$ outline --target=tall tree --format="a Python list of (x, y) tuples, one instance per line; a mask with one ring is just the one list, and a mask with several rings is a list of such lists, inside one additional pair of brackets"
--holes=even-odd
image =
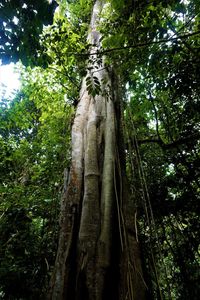
[(88, 41), (92, 46), (90, 50), (86, 76), (83, 80), (77, 109), (72, 128), (72, 155), (70, 171), (66, 170), (66, 179), (61, 209), (59, 242), (55, 267), (52, 278), (49, 299), (94, 299), (99, 300), (107, 298), (112, 299), (145, 299), (145, 286), (143, 278), (138, 244), (136, 235), (134, 218), (135, 214), (135, 205), (129, 194), (126, 180), (124, 160), (123, 137), (120, 122), (120, 98), (114, 66), (105, 67), (104, 58), (98, 58), (98, 52), (101, 46), (101, 36), (98, 30), (103, 1), (97, 0), (93, 8), (88, 36)]

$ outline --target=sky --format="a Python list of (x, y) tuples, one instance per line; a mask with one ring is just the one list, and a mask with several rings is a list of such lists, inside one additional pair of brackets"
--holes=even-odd
[[(1, 100), (5, 89), (5, 93), (4, 97), (7, 98), (12, 99), (12, 95), (14, 94), (14, 91), (20, 88), (20, 85), (19, 74), (16, 73), (16, 71), (14, 71), (15, 65), (12, 63), (8, 65), (1, 65), (0, 68), (0, 100)], [(6, 88), (3, 88), (4, 87)]]

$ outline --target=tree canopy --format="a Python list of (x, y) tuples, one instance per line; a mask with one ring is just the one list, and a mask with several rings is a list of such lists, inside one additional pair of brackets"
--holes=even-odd
[(40, 47), (39, 38), (39, 34), (41, 34), (44, 25), (52, 24), (54, 12), (57, 5), (55, 1), (49, 1), (45, 0), (39, 1), (27, 1), (15, 0), (5, 1), (0, 1), (0, 56), (3, 64), (11, 62), (16, 62), (20, 59), (24, 64), (35, 64), (37, 59), (38, 58), (36, 54)]
[[(198, 299), (199, 291), (199, 203), (200, 179), (199, 174), (200, 160), (199, 156), (200, 88), (199, 62), (200, 62), (199, 16), (200, 0), (143, 1), (107, 0), (101, 12), (101, 22), (98, 29), (101, 34), (102, 46), (95, 59), (89, 51), (92, 45), (86, 40), (93, 0), (84, 0), (48, 2), (49, 1), (0, 1), (0, 58), (3, 63), (21, 61), (27, 66), (19, 65), (22, 86), (13, 99), (0, 98), (0, 198), (0, 295), (1, 299), (44, 299), (56, 254), (60, 203), (63, 187), (63, 179), (71, 159), (70, 145), (71, 139), (70, 133), (77, 104), (80, 99), (79, 93), (82, 77), (89, 74), (86, 81), (88, 93), (94, 96), (101, 94), (100, 83), (94, 72), (89, 71), (87, 62), (93, 65), (101, 66), (104, 55), (107, 70), (114, 76), (113, 67), (117, 73), (120, 90), (122, 116), (121, 120), (126, 158), (126, 169), (133, 199), (136, 199), (137, 206), (136, 227), (137, 237), (141, 244), (144, 269), (144, 281), (148, 288), (149, 299)], [(107, 98), (113, 92), (108, 89)]]

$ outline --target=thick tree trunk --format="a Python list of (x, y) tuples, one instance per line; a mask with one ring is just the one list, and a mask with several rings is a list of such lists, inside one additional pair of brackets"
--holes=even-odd
[[(102, 62), (102, 66), (94, 65), (88, 65), (89, 69), (87, 76), (96, 76), (101, 84), (101, 94), (94, 97), (88, 94), (86, 87), (86, 77), (83, 81), (79, 101), (72, 129), (72, 156), (71, 167), (63, 197), (61, 210), (59, 242), (54, 270), (51, 281), (49, 299), (56, 300), (69, 300), (80, 299), (97, 300), (110, 299), (117, 300), (134, 299), (143, 300), (145, 293), (145, 285), (143, 281), (138, 245), (135, 234), (134, 209), (134, 202), (130, 197), (125, 181), (125, 173), (120, 159), (122, 151), (117, 147), (121, 140), (116, 134), (121, 134), (119, 127), (120, 117), (116, 85)], [(101, 1), (96, 1), (93, 10), (88, 40), (92, 44), (96, 44), (90, 51), (95, 52), (100, 48), (100, 35), (96, 28), (99, 21), (99, 14), (102, 7)], [(95, 60), (95, 54), (91, 58)]]

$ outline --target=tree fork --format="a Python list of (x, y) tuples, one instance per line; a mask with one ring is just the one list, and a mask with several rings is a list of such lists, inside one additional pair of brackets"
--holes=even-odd
[[(141, 300), (145, 298), (145, 284), (143, 279), (138, 245), (135, 234), (135, 210), (134, 201), (131, 199), (125, 177), (125, 165), (120, 161), (118, 136), (120, 127), (119, 108), (117, 93), (117, 84), (104, 66), (104, 61), (102, 65), (94, 69), (95, 75), (101, 84), (101, 91), (100, 95), (93, 96), (87, 93), (86, 78), (83, 79), (80, 97), (72, 129), (72, 154), (71, 167), (67, 187), (63, 194), (60, 216), (60, 227), (59, 240), (55, 265), (51, 280), (48, 299), (55, 300), (85, 300), (102, 300), (107, 298), (111, 299), (128, 300), (136, 299)], [(93, 45), (91, 52), (97, 52), (100, 48), (100, 34), (97, 29), (102, 2), (98, 0), (94, 4), (88, 37), (88, 41)], [(92, 74), (91, 68), (95, 66), (88, 65), (90, 74)], [(96, 53), (92, 58), (96, 60)]]

